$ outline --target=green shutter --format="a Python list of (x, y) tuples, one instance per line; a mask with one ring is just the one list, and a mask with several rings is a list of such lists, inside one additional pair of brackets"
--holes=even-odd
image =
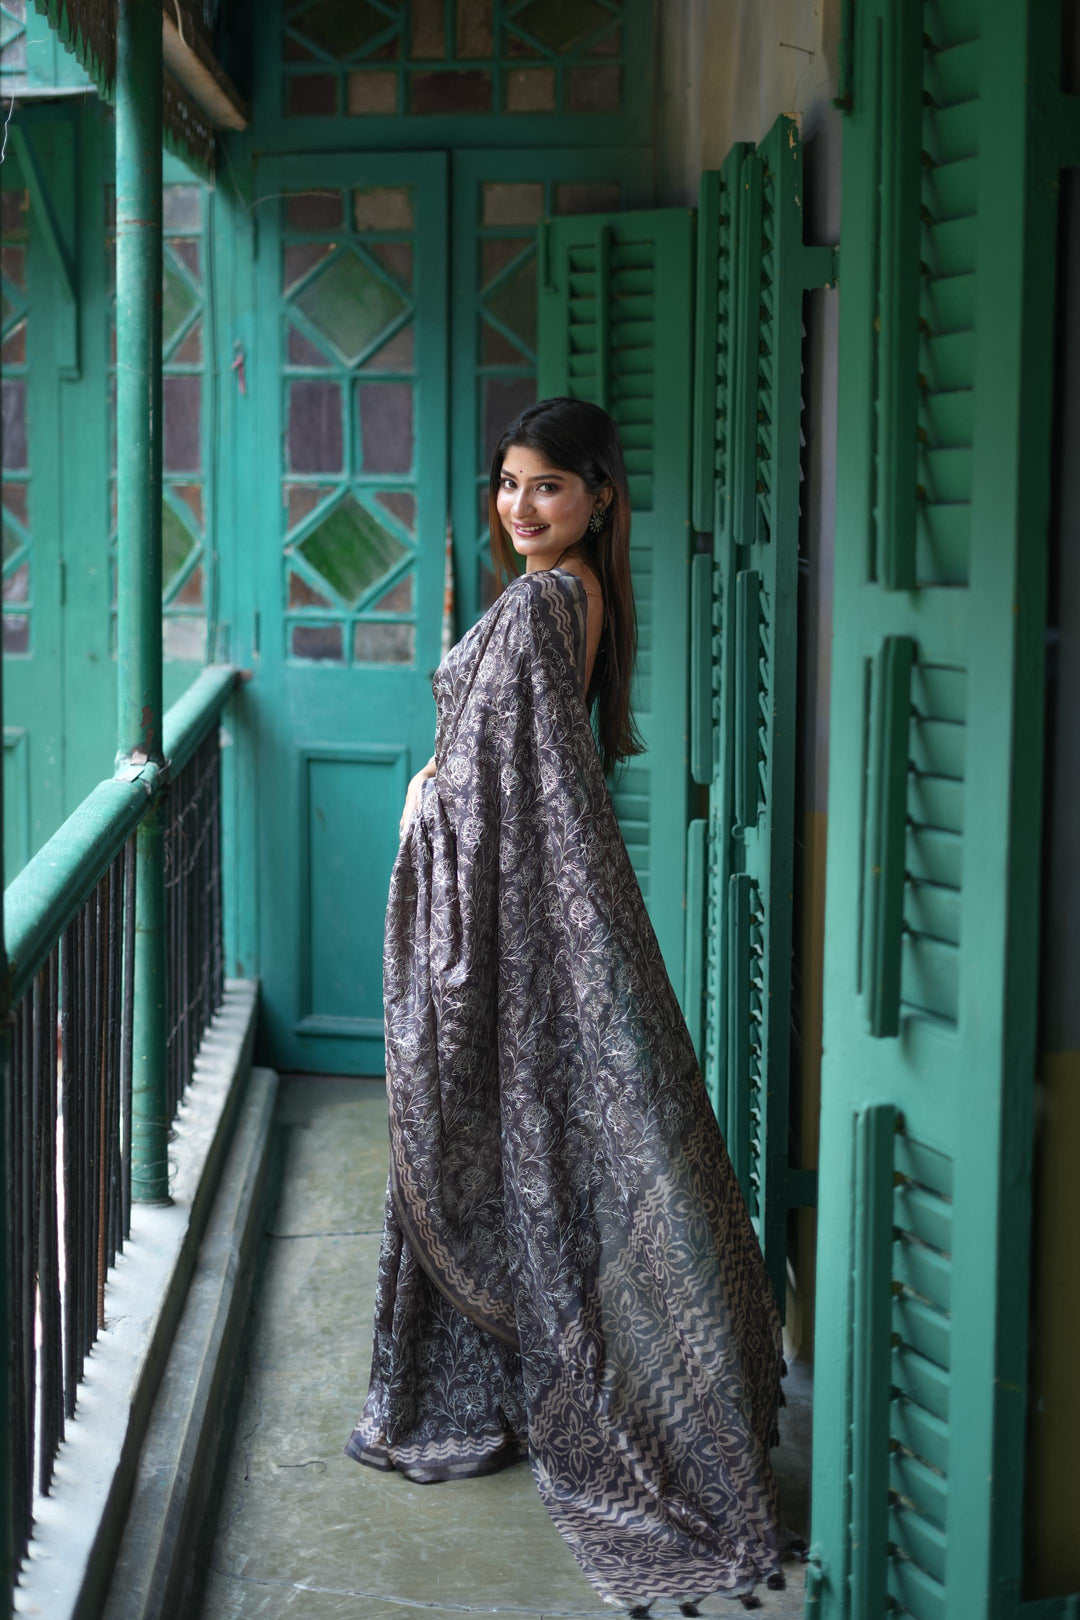
[[(695, 429), (695, 511), (699, 522), (713, 510), (712, 686), (714, 712), (712, 760), (698, 746), (695, 775), (711, 784), (706, 1075), (764, 1251), (778, 1301), (784, 1304), (788, 1211), (813, 1199), (813, 1179), (789, 1163), (790, 1046), (802, 308), (804, 290), (833, 279), (833, 254), (829, 248), (807, 248), (802, 241), (801, 144), (794, 119), (780, 117), (759, 149), (737, 145), (721, 170), (702, 179), (700, 284), (703, 288)], [(695, 661), (695, 681), (705, 679), (704, 659)]]
[(639, 623), (639, 651), (633, 704), (648, 750), (616, 774), (611, 785), (616, 809), (673, 984), (684, 998), (684, 900), (686, 885), (689, 702), (686, 677), (690, 598), (690, 370), (694, 216), (686, 210), (667, 210), (552, 219), (541, 227), (538, 377), (539, 398), (566, 394), (600, 403), (617, 421), (625, 448), (633, 509), (631, 559)]
[(1020, 1613), (1032, 1112), (1035, 1076), (1044, 621), (1056, 186), (1067, 135), (1078, 152), (1076, 98), (1063, 98), (1050, 8), (1020, 3), (975, 7), (966, 0), (863, 0), (853, 10), (852, 113), (845, 127), (841, 317), (815, 1401), (813, 1554), (808, 1590), (819, 1620), (859, 1620), (895, 1609), (921, 1620), (969, 1620)]

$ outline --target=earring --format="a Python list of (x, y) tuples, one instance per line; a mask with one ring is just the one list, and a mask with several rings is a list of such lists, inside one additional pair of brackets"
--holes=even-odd
[(590, 518), (588, 524), (589, 530), (594, 534), (598, 534), (602, 531), (605, 521), (605, 512), (601, 509), (595, 509)]

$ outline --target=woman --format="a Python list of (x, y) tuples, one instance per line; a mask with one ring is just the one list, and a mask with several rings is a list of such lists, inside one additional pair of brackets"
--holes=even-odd
[(436, 756), (410, 785), (390, 892), (384, 965), (391, 1169), (377, 1298), (372, 1378), (362, 1417), (345, 1450), (356, 1459), (424, 1482), (480, 1474), (527, 1454), (542, 1498), (589, 1580), (604, 1599), (642, 1611), (657, 1597), (684, 1603), (706, 1593), (750, 1594), (757, 1580), (782, 1585), (769, 1445), (774, 1444), (782, 1365), (779, 1322), (763, 1263), (615, 817), (604, 774), (641, 749), (629, 706), (636, 628), (629, 564), (630, 497), (616, 425), (596, 405), (553, 398), (524, 411), (501, 438), (492, 465), (489, 504), (495, 562), (510, 583), (436, 671)]

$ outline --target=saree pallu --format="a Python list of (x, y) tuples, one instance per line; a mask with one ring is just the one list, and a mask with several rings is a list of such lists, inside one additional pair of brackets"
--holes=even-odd
[(776, 1492), (767, 1452), (775, 1442), (782, 1364), (780, 1324), (765, 1268), (612, 807), (582, 692), (587, 597), (578, 576), (556, 568), (515, 580), (436, 671), (436, 767), (394, 864), (386, 922), (384, 976), (391, 1171), (380, 1264), (370, 1393), (346, 1451), (356, 1459), (425, 1481), (482, 1473), (527, 1454), (543, 1501), (589, 1580), (605, 1600), (629, 1605), (722, 1592), (740, 1595), (780, 1569)]

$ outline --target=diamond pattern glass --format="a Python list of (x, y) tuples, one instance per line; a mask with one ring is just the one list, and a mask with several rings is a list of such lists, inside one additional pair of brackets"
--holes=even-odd
[(595, 0), (536, 0), (517, 15), (515, 20), (546, 47), (561, 52), (569, 51), (584, 40), (587, 35), (606, 21), (611, 21), (611, 14)]
[(298, 547), (305, 560), (343, 601), (352, 605), (407, 554), (407, 548), (384, 528), (377, 518), (350, 495), (337, 505)]
[(290, 19), (291, 26), (333, 57), (340, 58), (353, 55), (378, 33), (387, 27), (389, 20), (385, 14), (362, 0), (317, 0), (316, 4), (305, 12)]
[(345, 251), (306, 285), (295, 301), (321, 333), (327, 337), (345, 358), (354, 360), (407, 306), (402, 296), (354, 252)]

